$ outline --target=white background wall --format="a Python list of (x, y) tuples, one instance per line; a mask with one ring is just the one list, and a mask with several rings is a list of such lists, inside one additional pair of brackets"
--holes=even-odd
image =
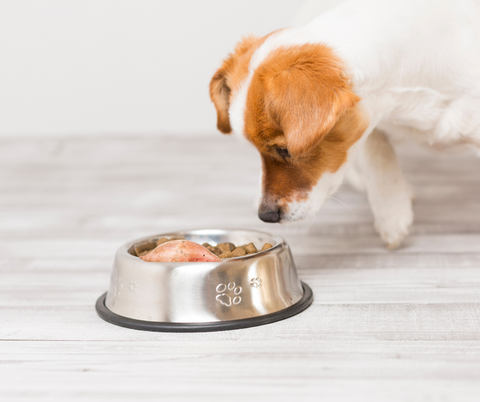
[(208, 96), (208, 86), (211, 76), (242, 35), (249, 33), (263, 35), (275, 29), (291, 25), (295, 13), (306, 0), (57, 0), (1, 0), (0, 5), (0, 135), (60, 135), (215, 132), (216, 115)]

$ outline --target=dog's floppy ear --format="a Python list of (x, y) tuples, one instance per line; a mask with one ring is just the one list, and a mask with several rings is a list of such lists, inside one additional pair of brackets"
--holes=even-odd
[(226, 134), (231, 133), (232, 129), (231, 128), (229, 117), (230, 96), (231, 90), (227, 85), (226, 70), (223, 65), (214, 75), (210, 83), (210, 97), (215, 106), (217, 113), (217, 127), (222, 133)]
[[(278, 71), (271, 71), (264, 76), (265, 102), (266, 111), (270, 120), (283, 131), (286, 139), (289, 153), (293, 156), (297, 156), (307, 151), (321, 141), (335, 125), (342, 114), (348, 109), (354, 106), (360, 99), (351, 89), (344, 74), (334, 59), (320, 57), (314, 52), (297, 53), (295, 59)], [(284, 57), (280, 64), (284, 64), (288, 56)]]
[(246, 56), (250, 55), (255, 45), (259, 43), (259, 38), (251, 35), (243, 37), (237, 44), (233, 53), (228, 56), (224, 61), (221, 67), (214, 75), (210, 83), (210, 97), (216, 108), (217, 112), (217, 126), (220, 131), (225, 134), (229, 134), (232, 130), (229, 118), (229, 113), (231, 89), (229, 83), (235, 70), (238, 70), (238, 65), (243, 63), (248, 68), (248, 64), (249, 58)]

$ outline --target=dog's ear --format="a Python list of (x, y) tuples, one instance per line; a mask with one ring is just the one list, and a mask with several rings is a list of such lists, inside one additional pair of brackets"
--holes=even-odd
[(214, 75), (210, 83), (210, 97), (216, 108), (217, 112), (217, 126), (220, 131), (225, 134), (229, 134), (232, 130), (229, 118), (229, 113), (231, 89), (229, 83), (231, 77), (236, 67), (242, 63), (248, 66), (249, 59), (247, 54), (251, 55), (254, 45), (258, 44), (260, 38), (253, 36), (244, 36), (237, 44), (233, 53), (228, 56), (224, 61), (220, 69)]
[(227, 134), (232, 132), (229, 117), (229, 111), (231, 90), (227, 84), (226, 71), (225, 66), (222, 66), (214, 75), (210, 83), (210, 97), (215, 106), (217, 113), (217, 127), (222, 133)]
[[(268, 117), (284, 134), (286, 139), (289, 153), (293, 156), (297, 156), (307, 151), (321, 141), (335, 125), (342, 114), (357, 103), (360, 99), (351, 89), (346, 76), (339, 67), (335, 59), (320, 56), (315, 52), (299, 52), (291, 61), (280, 70), (267, 72), (264, 76), (265, 106)], [(284, 56), (279, 65), (284, 64), (290, 57)]]

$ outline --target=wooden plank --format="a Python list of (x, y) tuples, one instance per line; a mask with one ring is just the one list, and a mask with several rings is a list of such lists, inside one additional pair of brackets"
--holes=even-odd
[[(7, 368), (13, 380), (5, 383), (2, 389), (6, 394), (16, 397), (63, 397), (107, 399), (111, 398), (126, 399), (143, 397), (148, 400), (161, 396), (174, 400), (219, 400), (225, 398), (240, 400), (247, 397), (274, 397), (284, 400), (301, 397), (335, 400), (363, 400), (367, 397), (375, 401), (395, 401), (408, 400), (421, 401), (438, 399), (472, 401), (478, 396), (477, 362), (480, 357), (478, 345), (466, 342), (386, 342), (382, 341), (356, 342), (321, 341), (311, 342), (284, 340), (268, 342), (242, 342), (235, 339), (214, 342), (200, 340), (193, 342), (184, 341), (104, 342), (58, 342), (53, 350), (50, 342), (7, 342), (8, 349), (0, 373)], [(30, 387), (23, 387), (27, 380)]]
[[(479, 158), (461, 155), (435, 156), (417, 148), (403, 147), (398, 151), (407, 176), (416, 189), (415, 223), (406, 245), (395, 252), (386, 251), (374, 231), (366, 197), (345, 187), (329, 201), (315, 219), (303, 225), (273, 226), (259, 222), (252, 204), (258, 188), (259, 159), (255, 150), (247, 144), (220, 135), (216, 137), (159, 137), (0, 139), (0, 399), (5, 400), (159, 400), (237, 400), (254, 399), (352, 401), (480, 401), (480, 207)], [(113, 326), (99, 319), (94, 310), (95, 299), (107, 289), (114, 252), (121, 244), (136, 237), (194, 227), (249, 227), (281, 234), (290, 242), (301, 278), (311, 286), (316, 298), (310, 309), (288, 320), (257, 328), (205, 334), (172, 334), (141, 332)]]

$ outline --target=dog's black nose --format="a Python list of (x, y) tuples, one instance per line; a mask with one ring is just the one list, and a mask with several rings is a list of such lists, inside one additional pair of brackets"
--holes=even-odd
[(278, 223), (280, 220), (280, 213), (279, 209), (273, 210), (264, 210), (260, 209), (258, 215), (261, 220), (268, 223)]

